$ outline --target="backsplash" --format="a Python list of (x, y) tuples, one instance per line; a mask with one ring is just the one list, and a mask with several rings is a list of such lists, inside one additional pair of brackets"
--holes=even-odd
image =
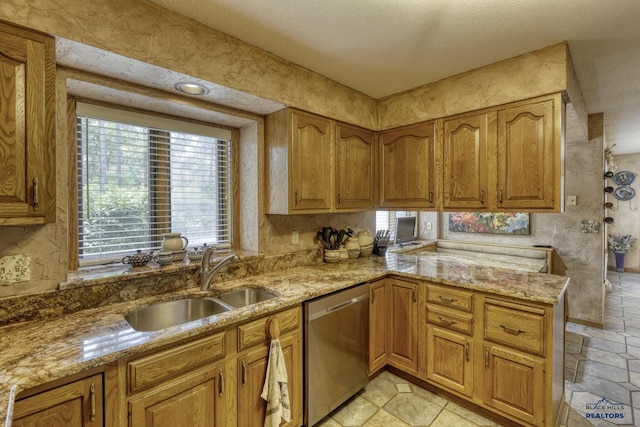
[[(134, 269), (127, 266), (92, 268), (70, 273), (68, 281), (60, 285), (58, 290), (37, 294), (0, 299), (0, 326), (21, 322), (62, 316), (78, 311), (161, 294), (179, 291), (198, 286), (199, 276), (199, 264), (180, 263), (164, 267), (151, 266)], [(322, 258), (322, 251), (318, 248), (309, 250), (265, 257), (260, 255), (239, 253), (243, 260), (230, 265), (213, 279), (211, 286), (214, 290), (216, 284), (226, 280), (242, 278), (319, 262)]]

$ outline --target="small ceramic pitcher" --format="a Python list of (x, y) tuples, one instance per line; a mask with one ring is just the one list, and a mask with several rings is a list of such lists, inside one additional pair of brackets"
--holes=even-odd
[(188, 244), (188, 239), (179, 233), (164, 233), (161, 248), (162, 252), (172, 252), (185, 250)]

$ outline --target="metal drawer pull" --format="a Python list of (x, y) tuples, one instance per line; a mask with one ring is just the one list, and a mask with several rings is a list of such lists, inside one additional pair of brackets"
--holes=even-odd
[(501, 188), (499, 192), (499, 203), (502, 204), (503, 202), (503, 189)]
[(489, 348), (485, 349), (485, 368), (489, 368)]
[(443, 323), (450, 326), (458, 322), (451, 320), (449, 320), (439, 316), (438, 319)]
[(413, 302), (417, 302), (417, 287), (414, 287), (413, 290)]
[(223, 397), (224, 385), (224, 376), (222, 370), (223, 369), (220, 369), (219, 374), (220, 381), (219, 382), (219, 396)]
[(95, 421), (96, 417), (96, 396), (95, 385), (93, 382), (90, 387), (90, 420), (91, 422)]
[(39, 208), (39, 182), (38, 178), (34, 178), (33, 181), (33, 210), (38, 212)]
[(445, 297), (441, 295), (439, 295), (438, 298), (439, 298), (441, 302), (452, 303), (453, 303), (457, 301), (457, 299)]
[(244, 360), (242, 360), (242, 386), (243, 388), (246, 384), (247, 378), (247, 372), (246, 365)]
[(433, 190), (430, 190), (429, 193), (429, 204), (433, 204)]
[(504, 325), (500, 325), (500, 326), (504, 331), (505, 332), (514, 335), (518, 335), (521, 333), (525, 333), (526, 331), (518, 329), (514, 329), (506, 326)]
[(340, 205), (342, 204), (341, 193), (342, 192), (338, 192), (338, 204)]
[(469, 343), (466, 343), (465, 349), (465, 353), (466, 361), (469, 362), (470, 360), (470, 347)]
[(481, 190), (480, 193), (480, 203), (484, 205), (484, 190)]
[(294, 193), (294, 202), (295, 202), (294, 206), (298, 207), (298, 194), (297, 189)]

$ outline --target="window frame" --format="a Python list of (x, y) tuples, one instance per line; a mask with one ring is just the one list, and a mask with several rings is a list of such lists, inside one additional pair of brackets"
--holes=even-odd
[[(98, 100), (79, 98), (81, 97), (67, 96), (67, 111), (68, 161), (68, 181), (69, 197), (67, 205), (67, 219), (68, 271), (75, 271), (86, 266), (80, 266), (78, 232), (78, 184), (77, 169), (79, 160), (77, 156), (77, 120), (76, 107), (79, 102), (137, 113), (206, 126), (211, 126), (231, 131), (231, 141), (230, 148), (232, 153), (231, 174), (231, 215), (229, 224), (231, 228), (231, 249), (239, 247), (240, 237), (240, 224), (238, 215), (239, 209), (239, 178), (240, 174), (238, 156), (239, 140), (239, 130), (228, 126), (159, 113), (151, 111), (103, 102)], [(106, 263), (104, 264), (113, 264), (117, 262)]]

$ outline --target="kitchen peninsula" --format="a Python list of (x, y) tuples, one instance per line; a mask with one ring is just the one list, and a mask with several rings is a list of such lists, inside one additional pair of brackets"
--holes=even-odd
[[(437, 385), (438, 366), (434, 367), (427, 352), (425, 334), (454, 335), (457, 319), (466, 318), (473, 329), (462, 332), (464, 358), (473, 364), (473, 376), (495, 375), (493, 383), (507, 380), (500, 372), (514, 373), (519, 370), (533, 376), (533, 386), (545, 388), (549, 393), (537, 393), (531, 408), (509, 408), (500, 395), (489, 396), (490, 390), (483, 389), (480, 380), (472, 384), (466, 399), (504, 416), (531, 424), (551, 425), (562, 397), (563, 383), (562, 353), (565, 293), (569, 281), (567, 277), (483, 265), (481, 261), (431, 252), (414, 254), (390, 254), (385, 258), (370, 258), (337, 264), (314, 264), (217, 284), (213, 292), (206, 294), (193, 287), (170, 293), (83, 310), (59, 318), (36, 320), (4, 326), (0, 339), (4, 351), (0, 355), (0, 417), (6, 426), (11, 425), (15, 397), (24, 391), (57, 380), (85, 372), (104, 375), (105, 413), (115, 417), (105, 416), (105, 425), (119, 425), (116, 420), (126, 416), (127, 409), (118, 396), (126, 392), (113, 390), (125, 384), (110, 384), (118, 375), (119, 361), (206, 337), (214, 337), (236, 325), (275, 313), (289, 313), (304, 301), (364, 282), (372, 282), (372, 293), (380, 283), (390, 290), (388, 302), (393, 300), (395, 283), (408, 286), (409, 293), (417, 305), (415, 331), (420, 336), (416, 369), (403, 371), (416, 378)], [(238, 287), (261, 287), (279, 295), (271, 300), (155, 332), (135, 332), (122, 316), (132, 309), (157, 302), (195, 296), (212, 296)], [(471, 305), (465, 307), (451, 301), (452, 308), (445, 306), (452, 293), (469, 299)], [(427, 312), (443, 312), (441, 324), (436, 327), (427, 318)], [(465, 398), (455, 387), (444, 384), (447, 392)], [(518, 325), (509, 324), (509, 315), (514, 315)], [(530, 333), (538, 334), (538, 341), (527, 338)], [(389, 354), (389, 364), (395, 367), (393, 356)], [(379, 333), (372, 324), (372, 334)], [(521, 364), (520, 368), (514, 368), (513, 363)], [(521, 367), (531, 366), (530, 372)]]

